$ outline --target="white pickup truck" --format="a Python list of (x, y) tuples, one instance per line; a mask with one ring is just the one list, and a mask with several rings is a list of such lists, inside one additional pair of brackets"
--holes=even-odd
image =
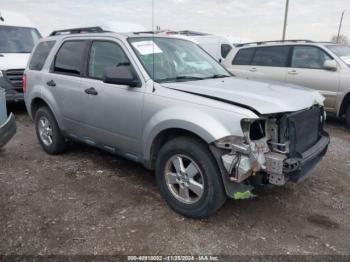
[(23, 101), (22, 79), (24, 70), (27, 64), (32, 49), (41, 37), (39, 32), (28, 18), (20, 14), (2, 10), (0, 13), (0, 87), (6, 90), (6, 102), (18, 102)]

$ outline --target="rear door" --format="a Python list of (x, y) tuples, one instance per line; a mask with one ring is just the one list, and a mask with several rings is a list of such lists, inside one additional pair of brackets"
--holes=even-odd
[(241, 78), (245, 78), (249, 79), (251, 77), (251, 73), (253, 73), (249, 71), (251, 63), (251, 62), (255, 53), (255, 48), (243, 48), (239, 50), (238, 50), (236, 54), (233, 58), (231, 63), (229, 64), (230, 61), (225, 61), (225, 65), (230, 72), (231, 72), (236, 76)]
[(248, 69), (250, 73), (249, 77), (250, 79), (263, 80), (273, 81), (284, 82), (286, 78), (286, 68), (288, 64), (288, 59), (290, 47), (288, 46), (272, 46), (268, 47), (257, 47), (254, 56), (251, 62), (251, 66)]
[(239, 77), (255, 80), (275, 81), (284, 82), (286, 77), (286, 67), (288, 64), (288, 59), (290, 50), (290, 46), (275, 46), (271, 47), (265, 47), (243, 48), (238, 51), (234, 58), (232, 62), (232, 66), (228, 66), (231, 72)]
[(51, 73), (46, 75), (45, 83), (55, 99), (58, 109), (63, 117), (64, 125), (69, 133), (73, 133), (75, 134), (80, 132), (82, 120), (82, 110), (81, 103), (83, 86), (82, 85), (82, 75), (84, 66), (84, 58), (86, 55), (88, 41), (84, 40), (67, 40), (60, 47), (56, 55), (52, 66)]
[[(141, 132), (141, 123), (144, 92), (144, 87), (131, 87), (123, 85), (107, 84), (102, 81), (104, 69), (109, 66), (116, 66), (129, 64), (132, 65), (131, 61), (119, 42), (107, 40), (93, 40), (90, 45), (86, 76), (83, 80), (83, 89), (82, 93), (83, 97), (81, 105), (84, 111), (84, 132), (86, 139), (103, 147), (106, 149), (115, 153), (119, 150), (133, 154), (140, 150), (138, 143)], [(93, 88), (96, 92), (93, 94), (89, 94), (85, 91)]]
[(336, 112), (336, 101), (339, 89), (340, 74), (339, 70), (335, 71), (329, 71), (324, 68), (324, 62), (327, 60), (333, 60), (332, 57), (319, 47), (307, 45), (294, 45), (293, 52), (291, 59), (291, 67), (288, 69), (286, 81), (290, 83), (308, 87), (317, 90), (326, 97), (325, 106), (326, 110), (332, 112)]

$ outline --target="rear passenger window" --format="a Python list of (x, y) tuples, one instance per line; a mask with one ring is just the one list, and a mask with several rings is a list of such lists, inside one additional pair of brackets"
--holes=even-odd
[(49, 54), (51, 50), (55, 43), (55, 41), (46, 41), (38, 44), (38, 45), (33, 53), (29, 66), (29, 69), (38, 71), (42, 70), (42, 69)]
[(82, 70), (84, 62), (84, 55), (87, 43), (87, 41), (67, 41), (62, 45), (57, 54), (54, 65), (54, 72), (72, 75), (81, 75)]
[(234, 65), (250, 65), (251, 62), (254, 54), (255, 52), (255, 48), (249, 48), (247, 49), (243, 49), (239, 50), (234, 59), (232, 63)]
[(100, 41), (94, 41), (91, 47), (89, 59), (89, 63), (88, 76), (93, 78), (102, 79), (103, 73), (105, 68), (109, 66), (129, 65), (130, 63), (129, 59), (128, 59), (123, 50), (118, 44), (112, 42)]
[(232, 47), (231, 45), (227, 44), (222, 44), (221, 47), (221, 54), (222, 58), (226, 58), (229, 52), (231, 51)]
[(284, 46), (277, 46), (275, 47), (265, 47), (257, 48), (254, 58), (253, 57), (252, 65), (261, 66), (282, 67), (283, 67), (287, 66), (288, 58), (290, 47)]

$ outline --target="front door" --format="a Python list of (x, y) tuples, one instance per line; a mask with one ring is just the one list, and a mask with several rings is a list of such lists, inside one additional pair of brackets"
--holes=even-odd
[[(113, 41), (101, 40), (94, 40), (91, 44), (88, 61), (86, 76), (82, 81), (84, 86), (82, 107), (84, 108), (84, 118), (85, 126), (84, 131), (86, 138), (97, 144), (117, 153), (120, 150), (131, 153), (138, 153), (140, 148), (138, 142), (141, 135), (141, 123), (144, 93), (144, 87), (131, 87), (123, 85), (107, 84), (102, 81), (104, 68), (110, 66), (116, 66), (130, 64), (130, 60), (119, 43)], [(92, 93), (86, 90), (94, 90)]]
[(296, 45), (294, 48), (290, 67), (287, 72), (287, 82), (311, 88), (319, 91), (326, 98), (325, 105), (326, 110), (330, 112), (336, 112), (336, 103), (339, 87), (340, 76), (339, 71), (329, 71), (324, 68), (324, 64), (326, 60), (332, 60), (333, 58), (320, 48), (313, 46)]

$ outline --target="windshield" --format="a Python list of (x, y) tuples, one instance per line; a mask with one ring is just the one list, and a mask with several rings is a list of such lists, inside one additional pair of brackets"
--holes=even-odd
[(41, 37), (38, 31), (34, 28), (29, 28), (9, 26), (0, 26), (0, 53), (30, 53), (35, 45)]
[(344, 45), (329, 45), (328, 48), (335, 54), (339, 57), (350, 67), (350, 46)]
[(231, 76), (222, 66), (196, 44), (186, 40), (172, 38), (150, 37), (139, 37), (135, 38), (130, 38), (129, 41), (146, 70), (153, 80), (157, 82), (174, 82), (200, 80), (205, 79), (227, 77)]

